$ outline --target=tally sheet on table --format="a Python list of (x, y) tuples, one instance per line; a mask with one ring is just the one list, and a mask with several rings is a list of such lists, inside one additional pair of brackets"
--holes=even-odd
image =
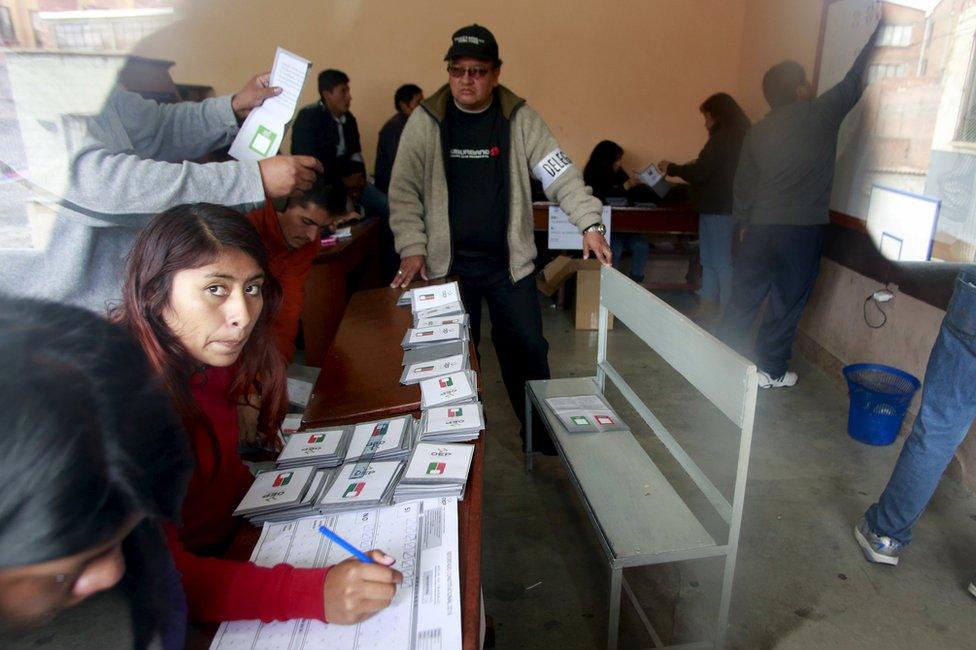
[(248, 114), (229, 150), (229, 154), (239, 160), (259, 161), (278, 154), (285, 132), (286, 125), (292, 120), (311, 62), (278, 46), (270, 76), (269, 85), (279, 87), (283, 90), (279, 95), (266, 99), (263, 103)]
[(210, 650), (298, 650), (317, 648), (367, 650), (398, 648), (424, 650), (461, 648), (461, 630), (457, 501), (451, 497), (404, 502), (394, 506), (330, 516), (321, 516), (265, 525), (251, 558), (259, 566), (271, 566), (283, 562), (299, 567), (323, 567), (347, 559), (351, 555), (317, 531), (320, 525), (325, 525), (362, 550), (380, 548), (398, 560), (394, 567), (404, 573), (404, 581), (389, 607), (366, 621), (351, 626), (329, 625), (317, 621), (298, 620), (265, 624), (258, 621), (238, 621), (221, 624)]

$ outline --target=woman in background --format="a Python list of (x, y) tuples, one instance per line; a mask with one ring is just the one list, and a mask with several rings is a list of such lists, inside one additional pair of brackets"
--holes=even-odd
[(167, 537), (186, 592), (191, 620), (214, 622), (246, 619), (279, 620), (302, 618), (337, 623), (357, 623), (388, 606), (403, 575), (389, 567), (393, 559), (378, 551), (372, 551), (373, 565), (351, 559), (327, 568), (298, 568), (283, 563), (270, 568), (219, 558), (233, 537), (238, 522), (231, 515), (254, 480), (238, 453), (238, 403), (245, 392), (260, 398), (259, 432), (276, 432), (287, 408), (284, 360), (272, 341), (271, 326), (281, 301), (281, 290), (269, 271), (268, 256), (256, 229), (244, 216), (228, 208), (209, 204), (179, 205), (156, 216), (140, 234), (130, 256), (123, 284), (123, 303), (112, 316), (135, 335), (169, 391), (171, 400), (189, 433), (196, 464), (182, 508), (181, 527), (167, 526)]
[(4, 450), (0, 462), (3, 489), (0, 493), (0, 637), (4, 648), (59, 648), (84, 646), (103, 648), (183, 648), (186, 629), (186, 602), (160, 524), (177, 519), (193, 466), (188, 439), (157, 376), (128, 332), (81, 308), (24, 299), (0, 298), (0, 432)]
[[(619, 145), (612, 141), (604, 140), (596, 145), (583, 171), (584, 182), (592, 188), (593, 194), (605, 204), (610, 197), (626, 198), (630, 190), (641, 183), (637, 180), (632, 178), (622, 169), (621, 163), (624, 151)], [(625, 248), (631, 252), (632, 259), (629, 275), (631, 279), (638, 283), (642, 283), (644, 279), (644, 272), (650, 248), (650, 244), (645, 236), (638, 233), (623, 233), (611, 232), (610, 237), (614, 264), (619, 270)]]
[(661, 160), (658, 166), (662, 174), (683, 179), (690, 184), (699, 214), (700, 255), (702, 268), (702, 284), (699, 294), (700, 303), (695, 318), (701, 322), (711, 324), (718, 320), (731, 295), (732, 283), (732, 243), (736, 225), (732, 217), (734, 176), (743, 140), (750, 125), (748, 117), (732, 97), (725, 93), (718, 93), (708, 97), (699, 107), (709, 137), (697, 159), (683, 165)]

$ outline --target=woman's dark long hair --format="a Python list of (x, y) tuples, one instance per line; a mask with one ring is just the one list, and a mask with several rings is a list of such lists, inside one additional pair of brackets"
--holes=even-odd
[(700, 111), (711, 116), (715, 122), (709, 131), (712, 135), (720, 130), (747, 131), (751, 125), (751, 121), (737, 102), (728, 94), (723, 92), (714, 94), (707, 98), (700, 106)]
[(591, 187), (605, 187), (612, 186), (615, 181), (614, 163), (623, 156), (623, 149), (615, 142), (608, 140), (603, 140), (595, 146), (583, 170), (584, 182)]
[(174, 275), (179, 271), (201, 267), (215, 260), (222, 251), (239, 250), (253, 259), (265, 274), (262, 310), (241, 353), (230, 397), (241, 397), (256, 393), (262, 398), (258, 425), (273, 445), (273, 437), (287, 410), (286, 380), (284, 359), (273, 343), (270, 327), (281, 305), (281, 288), (271, 274), (266, 250), (256, 229), (243, 215), (229, 208), (211, 204), (200, 203), (174, 207), (154, 217), (137, 239), (125, 271), (122, 305), (113, 311), (112, 318), (133, 333), (168, 389), (177, 412), (187, 421), (203, 425), (209, 433), (216, 453), (218, 448), (211, 423), (192, 398), (191, 383), (201, 364), (190, 355), (164, 321), (164, 311), (169, 304)]
[[(161, 539), (158, 527), (162, 520), (178, 521), (193, 462), (188, 438), (160, 380), (136, 342), (122, 329), (83, 309), (54, 303), (0, 297), (0, 435), (5, 443), (0, 465), (5, 488), (0, 492), (0, 568), (29, 565), (66, 557), (92, 548), (115, 536), (133, 514), (149, 518), (136, 531)], [(137, 635), (155, 632), (155, 624), (146, 625), (146, 613), (159, 622), (167, 603), (153, 587), (156, 562), (135, 558), (130, 540), (126, 540), (127, 583), (132, 586)]]

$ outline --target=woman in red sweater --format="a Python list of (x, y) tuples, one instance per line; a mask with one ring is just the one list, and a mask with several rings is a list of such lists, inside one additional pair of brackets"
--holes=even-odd
[(238, 431), (237, 404), (246, 387), (253, 387), (261, 399), (260, 431), (276, 431), (286, 409), (284, 361), (272, 341), (271, 326), (281, 300), (281, 291), (268, 269), (267, 253), (255, 228), (240, 214), (228, 208), (207, 204), (177, 206), (156, 216), (141, 233), (130, 256), (125, 274), (122, 303), (113, 316), (134, 333), (165, 383), (190, 435), (197, 462), (182, 509), (182, 526), (167, 531), (170, 548), (183, 580), (192, 621), (317, 619), (337, 623), (356, 623), (388, 606), (403, 575), (388, 567), (394, 560), (379, 551), (371, 552), (376, 564), (365, 564), (353, 559), (325, 569), (304, 569), (282, 564), (269, 568), (217, 558), (229, 543), (237, 524), (231, 514), (254, 479), (237, 453)]

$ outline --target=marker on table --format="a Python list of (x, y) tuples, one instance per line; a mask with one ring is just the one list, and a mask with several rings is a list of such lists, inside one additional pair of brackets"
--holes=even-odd
[(337, 544), (350, 553), (359, 560), (365, 563), (375, 563), (375, 561), (364, 553), (345, 540), (336, 533), (324, 525), (319, 525), (319, 532)]

